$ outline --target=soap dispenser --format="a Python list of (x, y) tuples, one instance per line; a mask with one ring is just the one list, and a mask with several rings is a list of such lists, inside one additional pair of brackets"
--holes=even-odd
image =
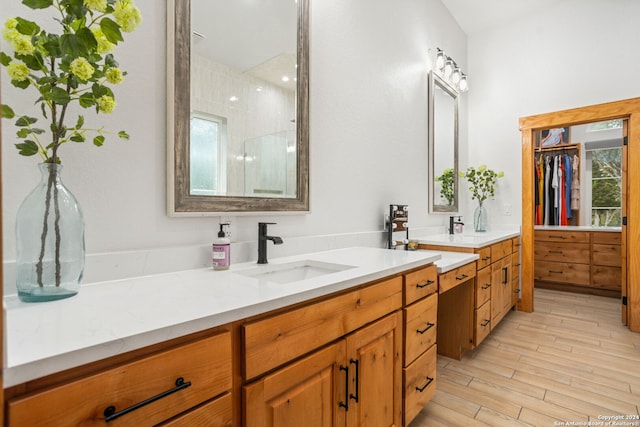
[(212, 264), (214, 270), (225, 270), (229, 269), (230, 263), (230, 240), (227, 236), (224, 227), (230, 225), (227, 223), (221, 223), (217, 237), (213, 242), (212, 249)]

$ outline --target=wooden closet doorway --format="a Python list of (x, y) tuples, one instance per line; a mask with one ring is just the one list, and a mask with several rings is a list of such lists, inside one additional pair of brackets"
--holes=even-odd
[(534, 167), (534, 150), (535, 132), (544, 129), (557, 128), (616, 119), (625, 119), (627, 125), (624, 129), (627, 143), (623, 148), (623, 217), (627, 218), (626, 225), (622, 225), (622, 303), (622, 322), (627, 324), (632, 331), (640, 332), (640, 187), (640, 126), (640, 98), (625, 100), (520, 118), (519, 122), (522, 135), (522, 244), (521, 286), (522, 291), (518, 309), (529, 312), (534, 310)]

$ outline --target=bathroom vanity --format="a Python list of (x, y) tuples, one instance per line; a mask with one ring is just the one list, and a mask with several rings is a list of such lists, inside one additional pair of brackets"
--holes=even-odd
[(252, 263), (233, 265), (229, 271), (193, 270), (84, 286), (76, 298), (43, 304), (24, 304), (10, 296), (4, 299), (7, 317), (6, 425), (104, 425), (106, 419), (113, 419), (111, 425), (195, 425), (215, 421), (216, 425), (260, 425), (274, 421), (279, 425), (300, 425), (300, 420), (321, 416), (332, 425), (358, 425), (366, 417), (386, 420), (388, 425), (406, 425), (436, 392), (437, 268), (439, 253), (428, 251), (393, 251), (371, 248), (352, 248), (272, 260), (262, 267)]
[[(453, 280), (461, 281), (466, 280), (468, 284), (459, 288), (450, 296), (440, 295), (441, 313), (449, 313), (449, 317), (445, 322), (455, 335), (445, 355), (459, 359), (466, 351), (479, 345), (498, 324), (510, 309), (517, 306), (517, 296), (519, 291), (520, 245), (519, 230), (507, 230), (484, 233), (464, 234), (443, 234), (418, 238), (419, 247), (423, 249), (469, 253), (479, 255), (474, 268), (468, 265), (465, 271), (459, 271), (453, 274)], [(471, 334), (466, 333), (469, 322), (472, 322)], [(463, 339), (468, 335), (468, 341)]]

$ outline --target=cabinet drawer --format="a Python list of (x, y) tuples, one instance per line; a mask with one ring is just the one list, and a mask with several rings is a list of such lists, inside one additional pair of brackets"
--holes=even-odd
[(476, 276), (476, 263), (472, 262), (455, 269), (443, 274), (439, 275), (439, 293), (442, 293), (458, 285), (463, 283), (472, 278)]
[(494, 262), (506, 256), (507, 255), (512, 253), (512, 246), (511, 239), (507, 239), (507, 240), (491, 245), (491, 262)]
[(481, 306), (490, 299), (491, 293), (491, 268), (487, 267), (482, 269), (477, 272), (476, 287), (475, 308), (479, 308)]
[(580, 264), (540, 261), (536, 261), (534, 269), (534, 280), (584, 285), (589, 285), (590, 279), (590, 266), (587, 264)]
[(491, 329), (491, 302), (489, 301), (479, 308), (475, 310), (474, 342), (477, 347), (486, 337), (490, 333)]
[(207, 403), (195, 409), (173, 419), (165, 423), (160, 424), (160, 427), (179, 427), (183, 426), (220, 427), (232, 427), (232, 403), (231, 394), (228, 392), (222, 396)]
[(521, 245), (520, 236), (519, 236), (511, 239), (512, 245), (512, 253), (515, 253), (520, 251)]
[(437, 292), (438, 287), (437, 278), (437, 268), (435, 264), (422, 269), (404, 275), (404, 287), (405, 305), (409, 305), (413, 302), (430, 294)]
[(590, 243), (589, 232), (571, 231), (565, 231), (543, 230), (535, 230), (535, 241), (567, 242), (568, 243)]
[(245, 378), (251, 379), (348, 333), (393, 311), (400, 309), (402, 305), (402, 277), (398, 276), (342, 295), (318, 302), (265, 319), (256, 321), (243, 326), (243, 338)]
[(592, 263), (595, 265), (621, 267), (621, 245), (603, 244), (592, 244)]
[(491, 264), (491, 248), (492, 247), (488, 246), (483, 248), (477, 249), (476, 248), (475, 253), (479, 255), (479, 259), (475, 262), (477, 262), (477, 269), (479, 270)]
[(590, 261), (590, 245), (578, 243), (576, 244), (570, 244), (541, 241), (536, 241), (534, 247), (534, 256), (536, 263), (539, 261), (553, 261), (566, 263), (567, 262), (583, 264), (588, 264)]
[(44, 391), (11, 400), (8, 404), (8, 423), (13, 426), (27, 426), (44, 425), (51, 426), (90, 425), (105, 426), (105, 409), (111, 406), (118, 412), (176, 387), (176, 379), (181, 378), (191, 385), (130, 412), (110, 422), (112, 426), (133, 425), (155, 425), (231, 389), (231, 344), (230, 333), (226, 332), (210, 338), (204, 339), (150, 356)]
[(436, 342), (437, 305), (438, 299), (438, 294), (434, 294), (410, 306), (405, 309), (405, 365), (407, 365)]
[(405, 416), (404, 425), (408, 425), (410, 421), (414, 418), (433, 397), (436, 391), (436, 375), (437, 347), (434, 345), (406, 368), (403, 369), (405, 391), (404, 412)]
[(621, 232), (603, 232), (597, 231), (599, 232), (592, 232), (591, 238), (592, 243), (610, 244), (617, 245), (621, 244)]
[(512, 275), (512, 279), (517, 278), (519, 277), (520, 273), (520, 256), (519, 252), (515, 252), (517, 253), (512, 253), (511, 258)]
[(621, 267), (599, 266), (594, 266), (591, 267), (591, 277), (592, 281), (591, 285), (596, 288), (600, 288), (616, 290), (621, 290)]

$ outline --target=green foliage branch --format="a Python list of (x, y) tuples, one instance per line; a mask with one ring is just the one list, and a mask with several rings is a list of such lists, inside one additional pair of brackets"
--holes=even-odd
[[(111, 52), (119, 42), (124, 41), (123, 32), (131, 32), (142, 22), (141, 14), (131, 0), (22, 0), (23, 4), (32, 9), (52, 9), (53, 18), (60, 26), (61, 30), (59, 34), (48, 32), (35, 22), (20, 17), (10, 18), (4, 23), (3, 36), (13, 48), (13, 52), (0, 52), (0, 64), (5, 67), (13, 86), (20, 89), (34, 89), (38, 92), (35, 102), (49, 126), (38, 126), (38, 118), (23, 114), (18, 114), (7, 104), (2, 105), (2, 118), (15, 119), (16, 135), (21, 142), (16, 144), (19, 154), (26, 156), (39, 155), (44, 163), (61, 164), (58, 149), (67, 142), (83, 143), (91, 134), (93, 144), (101, 147), (109, 133), (102, 127), (96, 129), (85, 126), (84, 115), (79, 115), (70, 121), (68, 108), (74, 103), (83, 108), (95, 108), (96, 113), (110, 114), (117, 105), (110, 85), (120, 84), (127, 73), (119, 69), (118, 63)], [(126, 140), (130, 136), (124, 131), (119, 131), (116, 136)], [(44, 135), (49, 131), (50, 140)]]

